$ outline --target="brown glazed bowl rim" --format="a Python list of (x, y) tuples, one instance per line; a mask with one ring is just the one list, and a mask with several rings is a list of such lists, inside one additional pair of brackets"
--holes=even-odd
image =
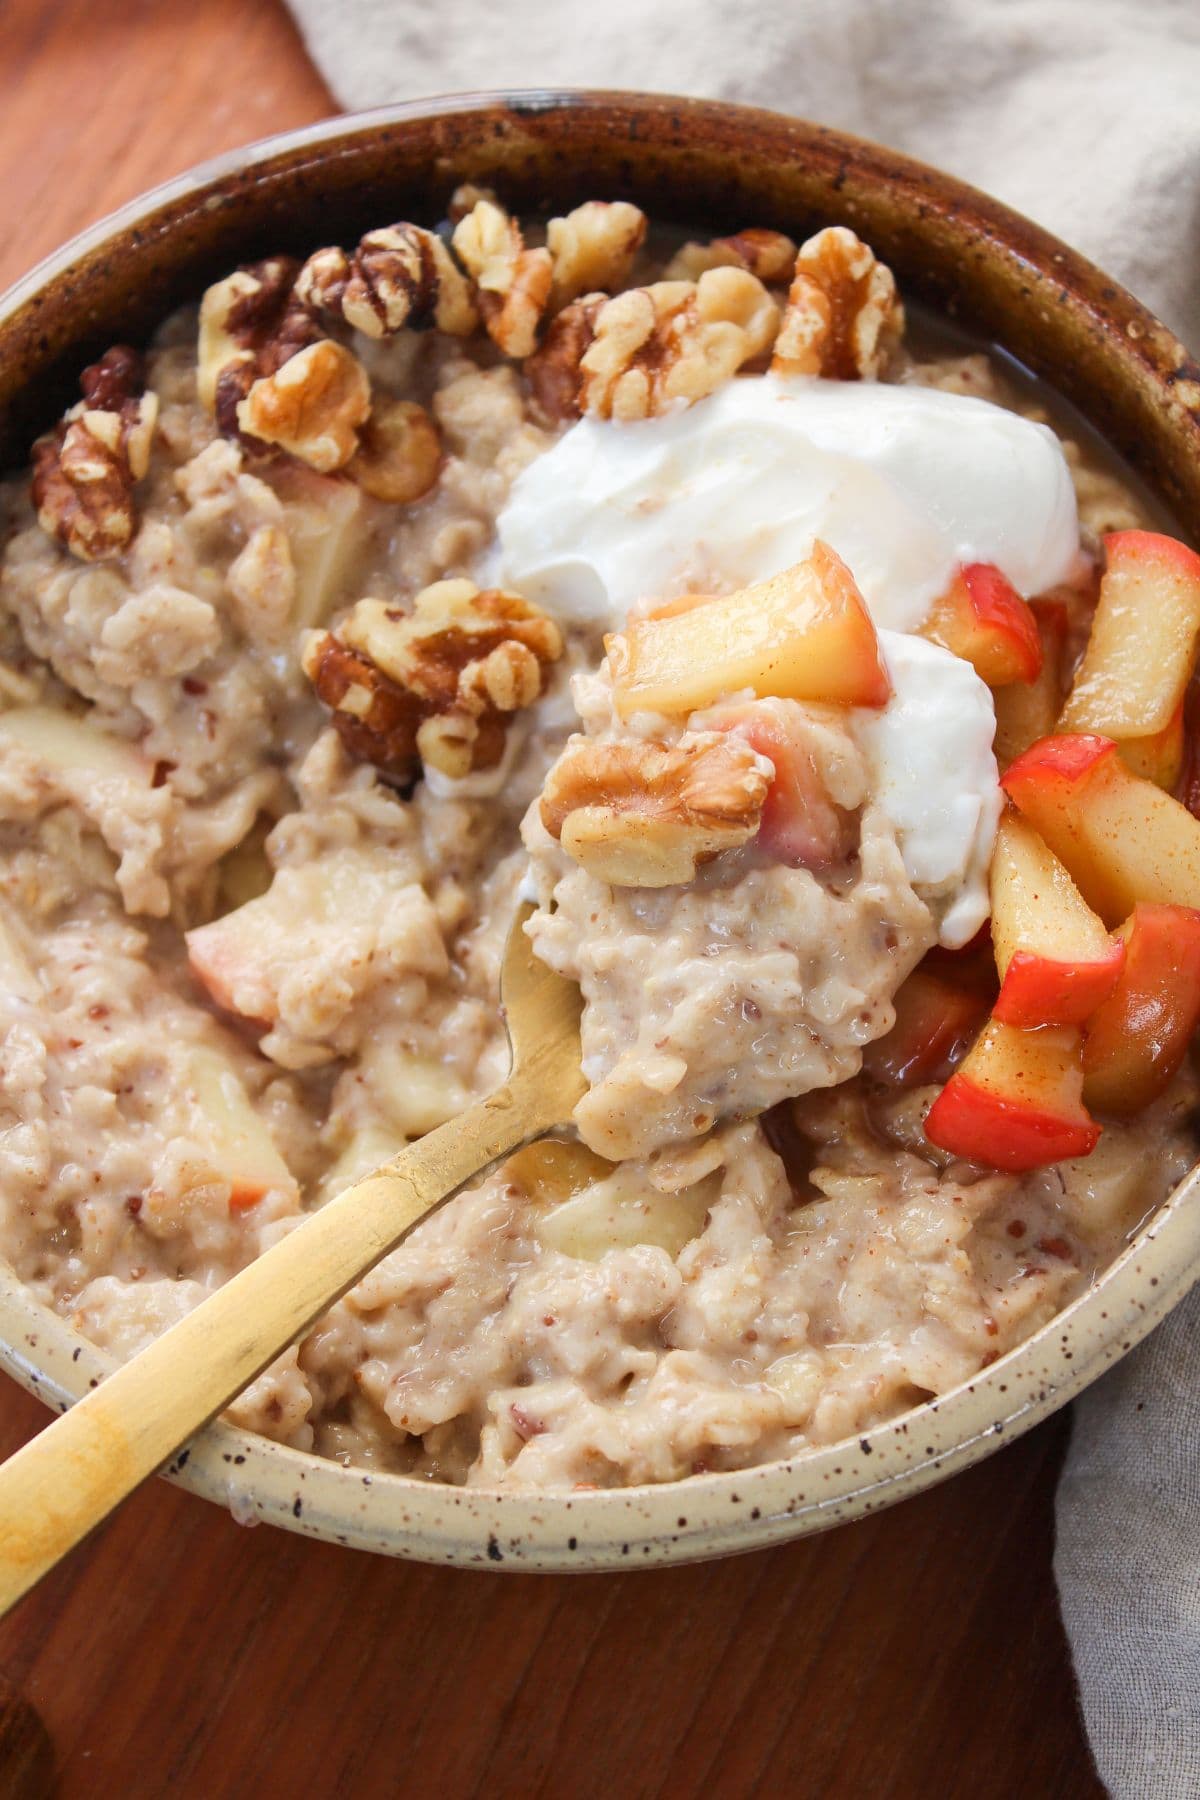
[[(964, 184), (872, 143), (751, 107), (636, 93), (542, 90), (440, 97), (324, 121), (216, 158), (122, 207), (44, 260), (0, 299), (0, 400), (10, 452), (58, 410), (65, 375), (127, 315), (161, 316), (185, 278), (195, 294), (227, 244), (227, 265), (309, 208), (314, 218), (370, 200), (371, 183), (392, 184), (391, 158), (431, 197), (492, 171), (517, 202), (622, 192), (682, 217), (697, 225), (850, 223), (877, 247), (907, 289), (1002, 344), (1064, 394), (1125, 455), (1190, 537), (1200, 536), (1200, 370), (1169, 331), (1117, 284), (1039, 228)], [(1140, 1340), (1200, 1276), (1200, 1175), (1189, 1175), (1091, 1287), (1028, 1339), (967, 1383), (853, 1439), (735, 1472), (693, 1475), (676, 1484), (590, 1491), (536, 1492), (454, 1488), (330, 1462), (225, 1424), (210, 1425), (166, 1472), (173, 1481), (232, 1509), (236, 1516), (391, 1555), (502, 1570), (630, 1568), (748, 1550), (875, 1511), (975, 1461), (1061, 1406)], [(65, 1409), (113, 1365), (0, 1264), (0, 1364), (53, 1408)]]

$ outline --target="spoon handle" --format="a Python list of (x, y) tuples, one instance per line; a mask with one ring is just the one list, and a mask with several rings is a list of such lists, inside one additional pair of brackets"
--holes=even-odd
[(162, 1465), (433, 1209), (500, 1158), (560, 1122), (560, 1103), (535, 1070), (517, 1071), (503, 1088), (436, 1129), (312, 1214), (0, 1466), (0, 1617), (142, 1481)]

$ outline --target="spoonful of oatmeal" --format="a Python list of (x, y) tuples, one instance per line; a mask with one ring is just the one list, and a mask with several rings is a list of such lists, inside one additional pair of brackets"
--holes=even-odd
[(586, 1089), (581, 1067), (579, 990), (535, 958), (525, 926), (533, 908), (520, 906), (507, 941), (501, 976), (501, 1001), (512, 1054), (510, 1077), (501, 1087), (358, 1181), (289, 1233), (0, 1466), (0, 1612), (5, 1612), (133, 1490), (163, 1464), (432, 1211), (510, 1152), (566, 1122)]

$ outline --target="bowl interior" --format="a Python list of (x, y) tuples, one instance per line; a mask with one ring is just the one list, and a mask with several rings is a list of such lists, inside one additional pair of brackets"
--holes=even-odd
[[(459, 180), (493, 184), (518, 211), (550, 212), (596, 196), (635, 199), (651, 216), (713, 232), (764, 223), (801, 237), (826, 222), (849, 222), (894, 269), (904, 292), (1004, 347), (1068, 398), (1133, 467), (1187, 535), (1200, 537), (1200, 371), (1168, 331), (1109, 279), (1039, 229), (966, 187), (891, 152), (820, 127), (745, 108), (643, 95), (533, 93), (421, 103), (310, 128), (219, 161), (131, 205), (49, 259), (0, 301), (0, 463), (23, 463), (31, 437), (75, 397), (78, 368), (113, 341), (143, 339), (172, 307), (239, 262), (282, 249), (305, 251), (399, 217), (434, 222)], [(681, 1487), (571, 1496), (468, 1493), (338, 1467), (219, 1425), (208, 1429), (171, 1472), (201, 1493), (291, 1528), (388, 1552), (496, 1566), (575, 1567), (693, 1558), (819, 1527), (888, 1501), (993, 1448), (1002, 1433), (1028, 1427), (1129, 1347), (1189, 1286), (1200, 1264), (1200, 1228), (1186, 1183), (1089, 1294), (966, 1387), (856, 1441), (736, 1475), (693, 1477)], [(105, 1359), (0, 1270), (0, 1361), (19, 1378), (61, 1405), (101, 1376)]]

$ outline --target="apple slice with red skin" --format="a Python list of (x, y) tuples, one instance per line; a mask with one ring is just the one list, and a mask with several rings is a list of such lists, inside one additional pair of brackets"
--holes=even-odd
[(1175, 539), (1151, 531), (1131, 530), (1109, 534), (1105, 539), (1106, 564), (1087, 646), (1060, 721), (1059, 730), (1102, 734), (1117, 741), (1147, 738), (1166, 731), (1182, 701), (1192, 671), (1200, 625), (1200, 556)]
[(1037, 676), (1032, 682), (1014, 681), (994, 691), (994, 704), (996, 717), (995, 754), (1001, 771), (1042, 737), (1052, 734), (1062, 707), (1065, 688), (1064, 667), (1070, 624), (1069, 608), (1063, 601), (1047, 598), (1030, 601), (1029, 605), (1037, 621), (1042, 650), (1042, 664)]
[(1028, 604), (998, 568), (991, 564), (977, 563), (961, 567), (947, 591), (934, 604), (920, 631), (923, 635), (971, 663), (983, 681), (993, 688), (1014, 682), (1034, 683), (1042, 669), (1043, 651), (1037, 621)]
[(1200, 911), (1173, 905), (1138, 904), (1118, 933), (1127, 946), (1124, 967), (1112, 995), (1098, 1008), (1087, 1028), (1083, 1056), (1085, 1104), (1097, 1110), (1123, 1117), (1138, 1113), (1165, 1090), (1181, 1063), (1200, 1020)]
[(770, 700), (719, 707), (703, 715), (704, 729), (736, 732), (773, 763), (775, 772), (765, 800), (756, 843), (773, 860), (792, 867), (829, 868), (844, 860), (852, 845), (851, 818), (834, 804), (825, 790), (799, 719), (797, 729), (789, 730), (791, 701)]
[(1088, 906), (1064, 866), (1028, 822), (1009, 809), (999, 823), (991, 866), (992, 935), (1001, 987), (993, 1012), (998, 1021), (1025, 1028), (1083, 1023), (1108, 996), (1116, 984), (1125, 957), (1124, 943), (1110, 936), (1100, 918)]
[(1082, 1032), (1076, 1027), (1047, 1027), (1037, 1031), (1024, 1031), (992, 1018), (986, 1025), (965, 1059), (946, 1084), (925, 1118), (925, 1135), (931, 1143), (951, 1153), (1000, 1170), (1022, 1172), (1091, 1153), (1102, 1129), (1082, 1105)]
[(630, 620), (624, 632), (606, 638), (616, 711), (623, 720), (642, 710), (681, 717), (716, 702), (724, 695), (748, 688), (758, 695), (841, 705), (883, 707), (892, 691), (870, 614), (846, 564), (819, 539), (808, 558), (763, 583), (696, 604), (671, 605), (664, 617)]
[(1088, 905), (1111, 927), (1123, 921), (1139, 901), (1200, 907), (1200, 823), (1185, 807), (1154, 784), (1130, 773), (1112, 740), (1098, 736), (1063, 734), (1042, 740), (1013, 763), (1002, 777), (1002, 788), (1068, 870)]
[(974, 1038), (987, 1012), (988, 1000), (978, 989), (945, 980), (925, 968), (917, 968), (900, 987), (894, 998), (896, 1021), (889, 1033), (867, 1045), (863, 1060), (864, 1070), (873, 1078), (889, 1086), (904, 1087), (932, 1082), (946, 1074)]

